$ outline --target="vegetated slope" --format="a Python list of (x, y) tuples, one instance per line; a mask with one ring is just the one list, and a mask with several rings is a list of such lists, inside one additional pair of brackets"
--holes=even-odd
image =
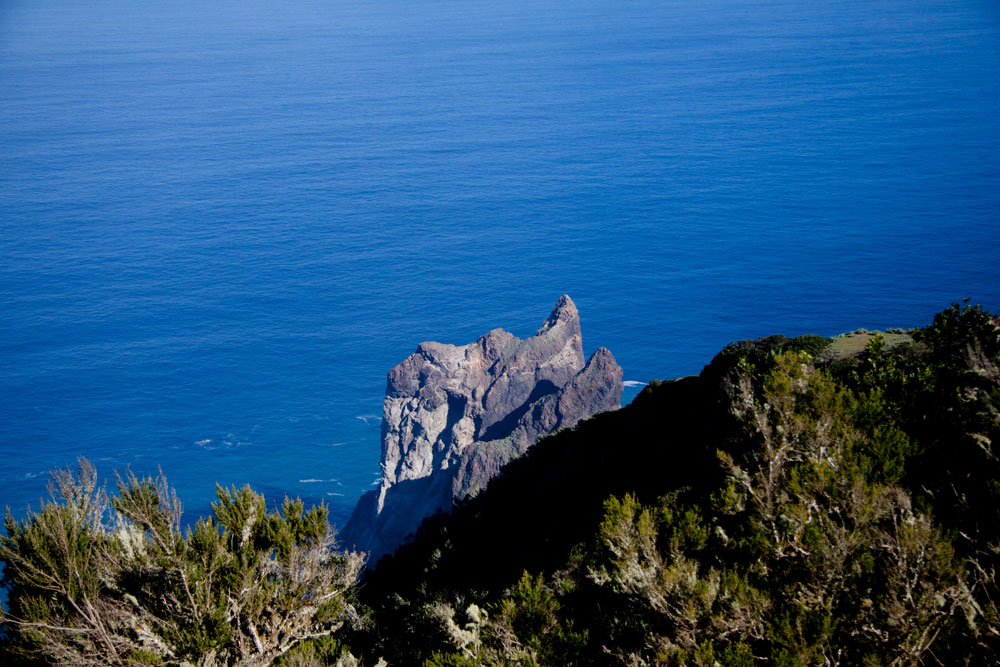
[(914, 333), (915, 344), (890, 348), (876, 335), (858, 357), (817, 362), (827, 339), (775, 337), (730, 345), (699, 376), (651, 385), (626, 409), (601, 415), (544, 440), (450, 516), (434, 516), (394, 557), (383, 559), (360, 592), (374, 613), (370, 634), (353, 638), (360, 651), (402, 664), (987, 664), (998, 658), (997, 567), (1000, 561), (1000, 477), (995, 445), (1000, 435), (1000, 341), (995, 321), (980, 309), (956, 305), (937, 316), (931, 327)]
[(120, 478), (116, 493), (106, 493), (91, 466), (54, 474), (53, 498), (21, 522), (7, 516), (0, 552), (8, 608), (0, 616), (0, 663), (27, 665), (280, 665), (302, 667), (361, 664), (496, 665), (832, 665), (997, 664), (1000, 660), (999, 568), (1000, 564), (1000, 322), (977, 307), (954, 305), (894, 348), (877, 334), (854, 357), (826, 353), (829, 340), (814, 336), (743, 341), (727, 347), (699, 376), (651, 385), (630, 405), (544, 439), (453, 513), (429, 518), (411, 540), (355, 587), (361, 557), (334, 551), (325, 506), (308, 510), (292, 499), (271, 513), (251, 489), (220, 489), (213, 516), (182, 532), (179, 503), (163, 479)]

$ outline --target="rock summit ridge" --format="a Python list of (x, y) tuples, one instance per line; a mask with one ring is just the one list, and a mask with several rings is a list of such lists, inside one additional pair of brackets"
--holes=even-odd
[(534, 336), (522, 340), (500, 328), (494, 329), (467, 346), (422, 342), (415, 352), (388, 373), (382, 423), (381, 478), (377, 489), (363, 495), (341, 535), (343, 543), (367, 551), (373, 560), (392, 550), (417, 528), (422, 519), (450, 506), (453, 501), (477, 492), (510, 460), (522, 454), (541, 436), (571, 426), (597, 412), (619, 408), (623, 387), (621, 370), (610, 351), (600, 347), (585, 363), (579, 313), (571, 298), (564, 294)]

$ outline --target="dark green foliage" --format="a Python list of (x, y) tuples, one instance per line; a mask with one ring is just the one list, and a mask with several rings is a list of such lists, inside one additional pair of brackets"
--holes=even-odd
[(219, 489), (214, 518), (202, 519), (184, 533), (180, 530), (181, 505), (163, 478), (118, 478), (117, 494), (109, 499), (96, 484), (96, 472), (83, 460), (78, 473), (54, 472), (50, 501), (20, 522), (6, 516), (7, 536), (0, 538), (0, 554), (10, 609), (2, 616), (6, 638), (0, 645), (2, 660), (55, 665), (267, 665), (305, 640), (330, 635), (355, 614), (349, 597), (361, 563), (359, 555), (335, 553), (325, 505), (305, 510), (300, 500), (286, 500), (280, 512), (267, 513), (263, 497), (249, 489)]
[(831, 344), (831, 339), (825, 337), (812, 334), (805, 334), (788, 341), (782, 351), (789, 351), (804, 352), (812, 356), (816, 356)]
[(732, 367), (736, 366), (762, 377), (768, 373), (773, 366), (775, 358), (785, 352), (802, 352), (812, 357), (817, 356), (832, 343), (832, 339), (812, 334), (806, 334), (792, 339), (782, 335), (775, 335), (755, 340), (742, 340), (727, 345), (713, 361), (711, 366), (713, 370), (725, 373)]
[(343, 642), (330, 636), (324, 636), (300, 643), (279, 658), (273, 663), (275, 667), (340, 667), (349, 665), (347, 655), (350, 655), (348, 648)]
[[(77, 474), (61, 471), (55, 473), (49, 487), (51, 499), (44, 502), (31, 521), (19, 522), (15, 520), (8, 509), (5, 520), (6, 535), (0, 538), (0, 558), (4, 564), (3, 584), (8, 593), (9, 615), (25, 619), (26, 623), (20, 626), (4, 625), (6, 640), (1, 650), (5, 660), (27, 664), (45, 664), (35, 658), (47, 649), (47, 627), (65, 625), (69, 619), (80, 618), (94, 630), (90, 634), (72, 638), (73, 649), (93, 660), (104, 651), (126, 653), (131, 649), (126, 642), (118, 641), (104, 630), (95, 607), (104, 588), (102, 563), (106, 554), (106, 541), (103, 526), (107, 505), (103, 492), (97, 485), (96, 470), (88, 463), (82, 460)], [(1, 620), (8, 621), (5, 613)]]
[(513, 464), (477, 498), (426, 523), (413, 542), (379, 565), (364, 590), (382, 635), (407, 640), (374, 642), (371, 655), (385, 653), (406, 664), (430, 658), (430, 664), (598, 664), (750, 665), (991, 663), (996, 661), (999, 477), (992, 446), (997, 433), (998, 359), (997, 330), (991, 317), (979, 309), (957, 306), (941, 314), (912, 344), (889, 348), (877, 333), (859, 356), (828, 363), (820, 353), (830, 341), (817, 337), (774, 337), (729, 345), (698, 378), (649, 385), (631, 406), (545, 440)]

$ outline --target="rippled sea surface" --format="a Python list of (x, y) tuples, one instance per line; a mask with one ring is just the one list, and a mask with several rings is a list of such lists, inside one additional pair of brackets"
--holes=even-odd
[(250, 483), (273, 500), (287, 494), (329, 503), (339, 525), (378, 474), (379, 422), (386, 372), (426, 339), (463, 344), (500, 325), (523, 337), (534, 332), (563, 292), (581, 308), (586, 352), (605, 344), (635, 382), (695, 373), (725, 344), (741, 337), (925, 325), (936, 311), (965, 296), (1000, 311), (1000, 6), (991, 0), (468, 1), (246, 0), (143, 2), (136, 0), (5, 0), (0, 7), (0, 502), (20, 514), (43, 494), (47, 470), (88, 456), (105, 476), (128, 467), (143, 475), (162, 468), (194, 516), (208, 512), (215, 486)]

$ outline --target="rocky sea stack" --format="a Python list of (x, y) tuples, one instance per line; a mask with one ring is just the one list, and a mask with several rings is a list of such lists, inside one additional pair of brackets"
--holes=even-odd
[(419, 344), (417, 351), (389, 372), (382, 421), (382, 477), (377, 489), (363, 495), (341, 535), (343, 544), (367, 551), (373, 561), (396, 547), (428, 516), (451, 507), (453, 501), (478, 492), (507, 462), (523, 454), (541, 436), (568, 427), (600, 411), (618, 409), (623, 389), (622, 371), (609, 350), (601, 347), (584, 363), (579, 313), (571, 299), (564, 294), (534, 336), (523, 340), (502, 329), (494, 329), (469, 345), (461, 346), (431, 342)]

